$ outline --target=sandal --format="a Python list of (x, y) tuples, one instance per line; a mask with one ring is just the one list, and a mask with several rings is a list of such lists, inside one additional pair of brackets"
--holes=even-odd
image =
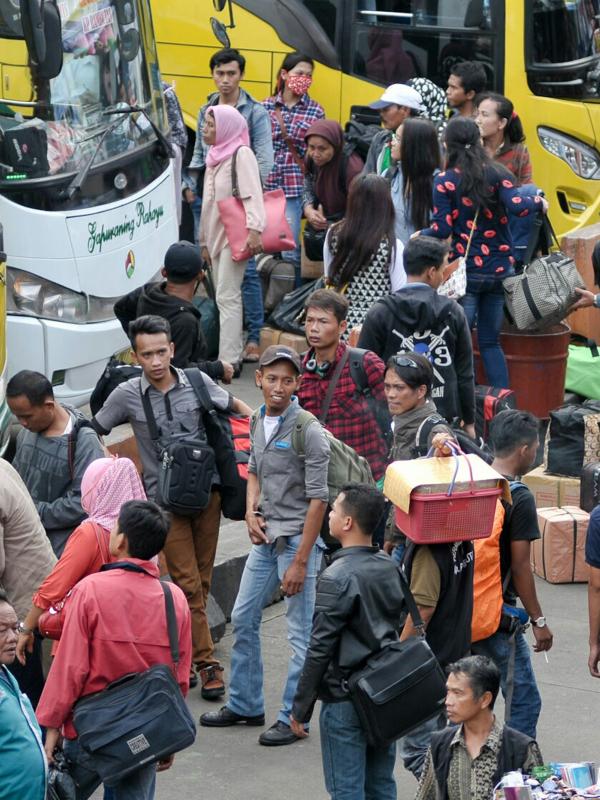
[(243, 361), (247, 363), (255, 363), (259, 361), (260, 354), (259, 345), (254, 342), (248, 342), (243, 353)]

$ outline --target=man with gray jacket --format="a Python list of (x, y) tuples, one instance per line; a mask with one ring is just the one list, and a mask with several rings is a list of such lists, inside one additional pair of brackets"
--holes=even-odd
[(105, 456), (104, 448), (82, 413), (75, 409), (56, 402), (50, 381), (41, 373), (23, 370), (10, 379), (6, 392), (8, 405), (23, 428), (18, 434), (13, 465), (21, 477), (32, 498), (55, 554), (59, 558), (71, 533), (85, 517), (81, 504), (81, 480), (86, 469), (92, 461)]
[(291, 730), (290, 721), (293, 700), (309, 642), (315, 601), (316, 580), (320, 565), (323, 544), (319, 536), (329, 496), (327, 480), (330, 451), (329, 441), (322, 427), (316, 420), (305, 425), (303, 458), (295, 451), (292, 438), (301, 409), (295, 396), (301, 379), (302, 363), (297, 353), (288, 347), (275, 345), (266, 349), (260, 358), (255, 380), (263, 392), (264, 404), (252, 419), (246, 521), (252, 547), (246, 563), (231, 619), (234, 632), (229, 699), (227, 704), (218, 711), (202, 714), (200, 724), (209, 727), (226, 727), (241, 723), (253, 726), (264, 726), (263, 670), (260, 652), (260, 626), (262, 610), (280, 585), (285, 598), (288, 637), (292, 650), (281, 706), (276, 723), (259, 737), (259, 743), (266, 746), (288, 745), (300, 738)]

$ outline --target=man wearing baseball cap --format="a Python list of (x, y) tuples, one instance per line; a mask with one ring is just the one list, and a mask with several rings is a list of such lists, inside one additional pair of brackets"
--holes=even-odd
[(186, 241), (180, 241), (171, 245), (166, 252), (161, 273), (166, 281), (148, 283), (119, 299), (113, 309), (127, 335), (130, 322), (142, 315), (157, 315), (169, 320), (174, 348), (173, 366), (180, 368), (197, 367), (214, 379), (229, 383), (234, 375), (234, 367), (227, 362), (206, 360), (207, 346), (200, 320), (201, 314), (192, 301), (199, 283), (203, 276), (203, 264), (199, 247)]
[(415, 89), (405, 84), (392, 84), (385, 90), (380, 99), (370, 104), (370, 108), (379, 110), (384, 130), (374, 136), (370, 146), (363, 172), (382, 174), (390, 164), (390, 150), (388, 146), (394, 133), (403, 123), (406, 118), (417, 115), (424, 110), (421, 95)]
[(292, 445), (292, 435), (301, 408), (295, 395), (301, 381), (302, 363), (297, 353), (289, 347), (274, 345), (266, 349), (260, 358), (255, 381), (263, 393), (264, 403), (252, 418), (246, 521), (252, 547), (246, 563), (231, 619), (234, 633), (228, 703), (218, 711), (202, 714), (200, 724), (207, 727), (226, 727), (241, 723), (251, 726), (264, 726), (263, 670), (260, 652), (260, 632), (261, 612), (280, 585), (285, 598), (288, 639), (292, 648), (280, 711), (274, 725), (259, 736), (259, 743), (266, 746), (288, 745), (298, 739), (289, 726), (292, 704), (309, 643), (315, 600), (316, 579), (324, 546), (319, 536), (328, 501), (327, 477), (330, 449), (326, 434), (320, 424), (310, 424), (305, 428), (304, 443), (305, 455), (301, 458)]

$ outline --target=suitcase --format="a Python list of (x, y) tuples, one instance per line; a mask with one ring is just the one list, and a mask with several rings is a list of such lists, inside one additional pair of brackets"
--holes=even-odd
[(536, 575), (553, 584), (587, 582), (589, 569), (585, 561), (585, 544), (589, 518), (589, 514), (581, 509), (573, 506), (561, 508), (551, 507), (538, 509), (538, 522), (542, 538), (532, 542), (531, 553), (532, 568)]
[(581, 473), (580, 502), (580, 507), (587, 512), (591, 512), (600, 501), (600, 462), (595, 462), (584, 466)]
[(515, 394), (512, 390), (481, 385), (475, 385), (475, 426), (477, 438), (482, 438), (487, 442), (489, 430), (489, 424), (494, 417), (503, 410), (516, 408), (516, 399)]

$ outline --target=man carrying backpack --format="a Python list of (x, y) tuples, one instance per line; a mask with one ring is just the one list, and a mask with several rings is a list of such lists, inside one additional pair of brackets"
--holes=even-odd
[[(178, 370), (170, 364), (174, 349), (168, 321), (162, 317), (146, 315), (138, 318), (128, 326), (131, 344), (143, 374), (118, 385), (91, 421), (98, 434), (107, 435), (115, 426), (128, 422), (132, 425), (143, 468), (143, 478), (147, 496), (172, 510), (175, 499), (171, 492), (181, 488), (180, 504), (189, 500), (189, 494), (200, 496), (200, 488), (206, 500), (202, 507), (177, 511), (171, 514), (169, 531), (164, 548), (169, 574), (186, 595), (192, 616), (193, 668), (189, 685), (196, 686), (195, 668), (199, 671), (204, 699), (214, 699), (224, 695), (223, 668), (214, 656), (214, 648), (206, 613), (221, 517), (220, 475), (214, 465), (215, 457), (206, 440), (206, 406), (209, 402), (218, 409), (249, 415), (253, 412), (246, 404), (231, 395), (198, 370)], [(164, 465), (175, 458), (174, 448), (187, 447), (207, 461), (199, 460), (186, 472), (184, 480), (169, 489), (170, 505), (160, 496), (168, 488), (160, 482), (166, 471)], [(206, 404), (194, 384), (197, 380), (204, 385)]]
[(441, 415), (451, 422), (455, 419), (461, 420), (468, 435), (475, 439), (475, 397), (473, 359), (471, 335), (464, 312), (456, 301), (438, 294), (437, 290), (442, 283), (447, 262), (448, 245), (430, 237), (421, 236), (410, 240), (404, 249), (403, 260), (408, 283), (397, 292), (382, 299), (371, 308), (363, 324), (358, 346), (377, 353), (386, 363), (393, 354), (416, 352), (425, 355), (431, 363), (434, 374), (434, 382), (431, 395)]
[(127, 335), (130, 323), (140, 315), (157, 315), (169, 320), (174, 348), (173, 365), (178, 368), (197, 367), (214, 379), (230, 383), (234, 373), (234, 367), (227, 362), (206, 360), (207, 347), (200, 320), (201, 314), (192, 302), (199, 283), (203, 275), (203, 264), (199, 247), (183, 240), (171, 245), (166, 252), (161, 273), (166, 281), (148, 283), (136, 289), (119, 299), (114, 306), (114, 311)]
[(60, 558), (69, 536), (85, 517), (81, 504), (81, 481), (84, 473), (91, 462), (104, 456), (105, 452), (96, 434), (91, 428), (89, 422), (80, 411), (56, 402), (50, 381), (41, 373), (23, 370), (14, 375), (8, 383), (6, 391), (8, 405), (22, 427), (18, 434), (13, 464), (31, 495), (55, 555)]
[[(536, 728), (541, 708), (541, 700), (532, 667), (528, 644), (524, 632), (529, 620), (535, 641), (534, 652), (545, 652), (553, 646), (553, 635), (546, 622), (537, 595), (530, 560), (530, 543), (540, 537), (534, 498), (528, 487), (513, 480), (528, 471), (534, 462), (539, 443), (539, 423), (529, 411), (507, 410), (498, 414), (492, 421), (490, 427), (490, 443), (495, 456), (492, 467), (511, 481), (512, 505), (506, 505), (504, 519), (499, 539), (499, 560), (502, 583), (496, 585), (496, 592), (503, 595), (503, 603), (498, 630), (483, 640), (474, 642), (471, 651), (492, 658), (501, 670), (501, 684), (507, 707), (505, 718), (508, 725), (532, 738), (536, 738)], [(488, 616), (481, 602), (478, 561), (483, 562), (478, 553), (484, 553), (486, 539), (476, 544), (475, 600), (473, 622), (475, 626), (482, 615)], [(517, 598), (522, 602), (523, 609), (517, 608)]]
[(306, 425), (304, 436), (304, 458), (297, 453), (293, 435), (302, 410), (295, 396), (301, 380), (302, 365), (298, 354), (289, 347), (274, 345), (266, 349), (260, 358), (255, 380), (263, 392), (264, 404), (253, 416), (251, 431), (252, 450), (249, 465), (246, 520), (252, 547), (246, 563), (231, 619), (234, 635), (228, 703), (218, 711), (202, 714), (200, 724), (207, 727), (226, 727), (241, 723), (253, 726), (264, 726), (263, 670), (260, 652), (260, 627), (262, 610), (280, 585), (285, 597), (288, 638), (292, 649), (282, 703), (276, 723), (259, 737), (259, 743), (266, 746), (287, 745), (299, 739), (289, 726), (292, 704), (308, 646), (315, 601), (316, 583), (323, 547), (319, 536), (329, 497), (328, 478), (330, 447), (327, 435), (318, 423)]
[(367, 460), (376, 481), (382, 478), (386, 468), (387, 446), (382, 428), (389, 425), (383, 386), (384, 364), (375, 353), (350, 348), (342, 339), (347, 326), (348, 299), (338, 293), (323, 289), (315, 292), (307, 299), (305, 328), (309, 349), (302, 361), (302, 382), (298, 391), (298, 400), (302, 408), (313, 413), (334, 436), (348, 445)]

